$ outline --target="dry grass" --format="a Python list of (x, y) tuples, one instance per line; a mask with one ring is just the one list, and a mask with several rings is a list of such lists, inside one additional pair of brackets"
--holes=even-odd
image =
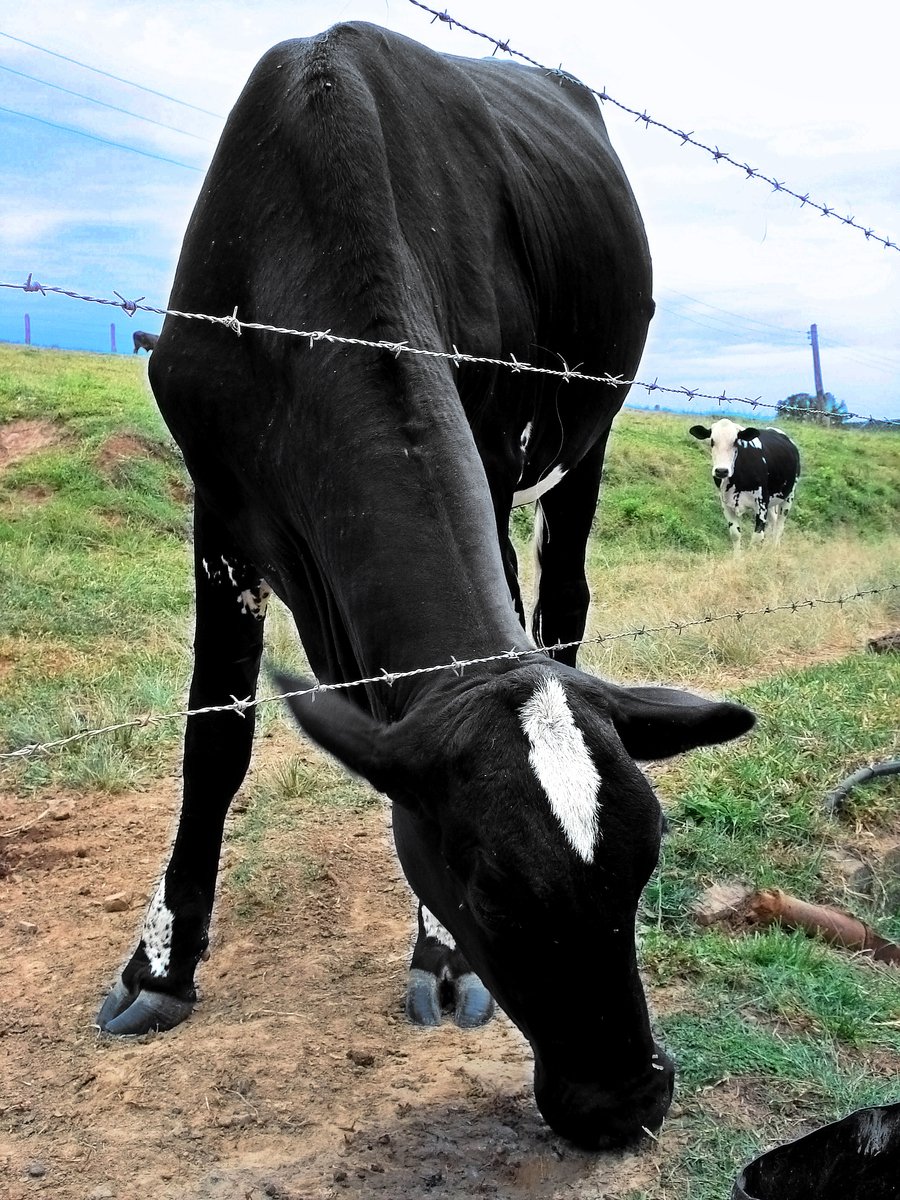
[[(592, 600), (587, 637), (690, 621), (702, 616), (753, 610), (809, 598), (832, 597), (900, 581), (900, 536), (869, 544), (850, 537), (826, 542), (795, 533), (777, 550), (762, 548), (735, 560), (728, 551), (718, 555), (686, 554), (684, 550), (601, 567), (590, 574)], [(579, 661), (584, 668), (612, 679), (661, 681), (720, 691), (786, 668), (835, 659), (863, 646), (869, 637), (900, 626), (900, 591), (837, 605), (820, 605), (799, 610), (709, 623), (692, 628), (621, 639), (583, 647)], [(531, 573), (530, 554), (520, 554), (526, 595), (530, 595)]]

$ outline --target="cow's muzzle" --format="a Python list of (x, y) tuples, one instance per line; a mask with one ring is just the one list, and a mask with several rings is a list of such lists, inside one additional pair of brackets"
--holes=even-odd
[(601, 1087), (587, 1080), (575, 1080), (546, 1073), (536, 1059), (535, 1066), (535, 1098), (542, 1115), (554, 1131), (586, 1150), (605, 1151), (621, 1149), (637, 1143), (658, 1130), (671, 1104), (674, 1084), (674, 1064), (660, 1048), (656, 1047), (646, 1071), (638, 1078), (619, 1088)]
[(718, 486), (722, 484), (729, 476), (729, 470), (726, 468), (715, 468), (713, 471), (713, 477), (714, 483)]

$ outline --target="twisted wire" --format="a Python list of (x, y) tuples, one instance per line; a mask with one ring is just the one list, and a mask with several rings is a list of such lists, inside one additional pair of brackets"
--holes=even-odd
[[(654, 379), (653, 383), (606, 374), (589, 374), (568, 366), (561, 357), (562, 368), (541, 367), (516, 358), (512, 353), (509, 359), (471, 355), (454, 347), (452, 351), (423, 349), (403, 341), (372, 340), (336, 334), (329, 330), (306, 330), (238, 319), (236, 305), (231, 315), (219, 316), (144, 305), (144, 295), (135, 300), (127, 300), (115, 289), (116, 300), (88, 295), (69, 289), (38, 283), (30, 273), (25, 284), (0, 282), (0, 288), (61, 295), (79, 301), (120, 308), (131, 318), (138, 311), (222, 325), (238, 336), (246, 329), (307, 339), (311, 348), (319, 342), (384, 350), (396, 356), (406, 354), (452, 362), (457, 368), (463, 364), (485, 365), (506, 369), (514, 373), (526, 373), (553, 377), (565, 382), (588, 382), (617, 387), (633, 387), (643, 389), (649, 394), (656, 392), (682, 397), (692, 402), (697, 399), (715, 401), (717, 405), (738, 404), (749, 406), (752, 410), (767, 409), (784, 415), (795, 412), (808, 417), (811, 411), (803, 406), (770, 404), (759, 397), (743, 397), (704, 392), (697, 388), (665, 386)], [(850, 412), (841, 412), (840, 421), (859, 420), (870, 426), (900, 426), (900, 418), (877, 418)]]
[[(605, 88), (601, 91), (582, 83), (600, 102), (608, 102), (646, 126), (657, 128), (678, 138), (683, 145), (688, 144), (707, 153), (717, 162), (725, 162), (743, 171), (746, 177), (758, 179), (770, 185), (775, 192), (780, 192), (821, 213), (863, 233), (867, 241), (877, 242), (885, 249), (900, 250), (900, 244), (893, 240), (860, 223), (851, 215), (842, 216), (836, 208), (811, 199), (809, 193), (803, 194), (793, 189), (783, 182), (735, 158), (717, 146), (711, 146), (697, 139), (692, 132), (673, 127), (621, 102), (609, 94)], [(542, 70), (548, 74), (570, 79), (576, 79), (560, 66), (553, 69), (510, 46), (509, 41), (502, 41), (469, 26), (451, 16), (447, 9), (439, 10), (419, 0), (408, 0), (416, 7), (432, 15), (434, 19), (446, 23), (449, 28), (458, 28), (493, 45), (495, 54), (499, 50)]]
[(231, 702), (159, 714), (149, 714), (104, 726), (83, 730), (59, 739), (27, 745), (15, 750), (0, 753), (0, 762), (26, 759), (55, 750), (85, 739), (128, 729), (135, 729), (180, 719), (210, 714), (233, 712), (243, 717), (248, 709), (284, 700), (369, 685), (393, 685), (396, 681), (449, 671), (461, 675), (466, 668), (486, 665), (506, 660), (515, 661), (588, 645), (600, 645), (668, 632), (682, 632), (696, 627), (728, 621), (739, 622), (747, 617), (774, 615), (778, 613), (795, 613), (820, 606), (836, 606), (900, 590), (900, 580), (878, 587), (867, 588), (833, 597), (814, 597), (715, 614), (709, 613), (680, 621), (674, 620), (655, 626), (647, 626), (525, 649), (511, 649), (489, 655), (466, 659), (452, 657), (450, 661), (396, 672), (382, 671), (378, 674), (349, 681), (333, 683), (315, 683), (309, 687), (262, 697), (231, 698)]

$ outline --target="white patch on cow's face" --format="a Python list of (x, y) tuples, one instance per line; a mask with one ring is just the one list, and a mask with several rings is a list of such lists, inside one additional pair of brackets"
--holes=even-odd
[(532, 422), (528, 422), (525, 426), (520, 436), (520, 444), (523, 451), (527, 448), (532, 432), (533, 427)]
[(514, 493), (513, 500), (514, 507), (534, 502), (551, 489), (567, 474), (566, 469), (558, 465), (550, 470), (544, 477), (531, 487)]
[(159, 885), (149, 906), (144, 922), (142, 936), (149, 963), (151, 974), (158, 977), (165, 975), (170, 968), (174, 914), (166, 905), (164, 897), (164, 879)]
[(456, 948), (456, 944), (454, 938), (429, 910), (421, 904), (421, 913), (426, 936), (435, 939), (451, 950)]
[(529, 761), (572, 848), (586, 862), (592, 861), (598, 832), (598, 792), (601, 781), (581, 731), (576, 725), (562, 685), (556, 677), (548, 676), (520, 710), (522, 725), (530, 744)]
[(713, 472), (725, 470), (729, 477), (733, 471), (740, 427), (732, 421), (726, 418), (716, 421), (711, 427), (711, 435), (710, 440), (712, 456), (712, 466)]

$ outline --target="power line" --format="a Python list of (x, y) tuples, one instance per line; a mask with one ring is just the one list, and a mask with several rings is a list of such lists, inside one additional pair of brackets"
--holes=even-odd
[(129, 79), (121, 77), (45, 47), (7, 33), (0, 30), (0, 35), (8, 39), (68, 62), (87, 70), (133, 87), (220, 120), (225, 120), (224, 116), (148, 87)]
[(203, 168), (198, 167), (146, 151), (133, 146), (103, 138), (72, 127), (62, 125), (39, 117), (2, 106), (0, 106), (0, 111), (16, 116), (35, 121), (56, 129), (78, 135), (111, 146), (136, 153), (143, 156), (174, 165), (196, 172), (203, 173)]
[(665, 290), (704, 307), (710, 308), (736, 318), (742, 322), (755, 324), (784, 333), (796, 334), (806, 337), (806, 330), (797, 330), (738, 314), (687, 294), (667, 286)]
[[(728, 334), (734, 337), (739, 337), (743, 332), (723, 323), (710, 324), (717, 319), (710, 315), (708, 320), (702, 319), (708, 314), (690, 315), (657, 302), (657, 309), (668, 313), (677, 319), (687, 321), (709, 330), (719, 333)], [(790, 342), (773, 343), (773, 348), (787, 349), (798, 344), (797, 338), (788, 331), (781, 330), (782, 335), (790, 337)], [(762, 330), (747, 329), (746, 335), (757, 340), (767, 339), (771, 343), (771, 338), (764, 334)]]
[(0, 63), (0, 69), (42, 85), (106, 108), (175, 132), (209, 143), (209, 139), (188, 131), (123, 108), (26, 73), (14, 69)]

